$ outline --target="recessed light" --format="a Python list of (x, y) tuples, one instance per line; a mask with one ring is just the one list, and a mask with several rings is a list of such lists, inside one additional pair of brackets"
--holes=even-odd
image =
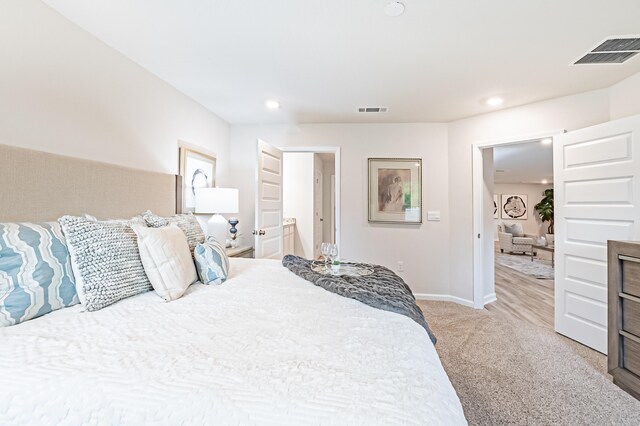
[(549, 182), (545, 179), (544, 179), (540, 182), (543, 184), (547, 184)]
[(542, 139), (541, 142), (544, 145), (548, 145), (552, 144), (552, 139), (550, 138), (544, 138), (546, 139)]
[(488, 99), (487, 98), (486, 104), (490, 106), (497, 106), (501, 105), (504, 101), (504, 99), (500, 97), (492, 97)]
[(269, 100), (265, 102), (265, 106), (269, 109), (274, 110), (279, 109), (281, 106), (279, 102), (274, 100)]
[(384, 8), (384, 12), (387, 16), (392, 17), (397, 17), (403, 14), (405, 9), (405, 8), (404, 4), (398, 1), (390, 1)]

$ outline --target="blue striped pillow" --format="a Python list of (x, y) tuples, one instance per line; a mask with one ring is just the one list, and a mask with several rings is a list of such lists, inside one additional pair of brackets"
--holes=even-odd
[(0, 327), (14, 325), (59, 309), (77, 304), (78, 300), (68, 251), (60, 225), (56, 222), (38, 224), (30, 223), (0, 223)]
[(208, 237), (205, 242), (196, 246), (194, 252), (196, 267), (200, 281), (204, 284), (220, 284), (227, 280), (229, 268), (229, 260), (224, 247), (212, 237)]

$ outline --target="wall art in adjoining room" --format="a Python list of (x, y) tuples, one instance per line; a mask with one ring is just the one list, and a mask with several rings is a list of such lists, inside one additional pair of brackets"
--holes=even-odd
[(528, 217), (528, 202), (527, 195), (519, 194), (502, 194), (501, 199), (501, 215), (503, 219), (511, 219), (526, 220)]

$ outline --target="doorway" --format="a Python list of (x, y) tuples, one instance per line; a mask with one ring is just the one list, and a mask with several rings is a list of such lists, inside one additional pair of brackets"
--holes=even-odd
[(494, 254), (494, 302), (484, 305), (488, 310), (501, 313), (506, 316), (553, 330), (554, 326), (554, 265), (553, 260), (554, 244), (552, 224), (553, 220), (553, 142), (551, 138), (544, 138), (483, 149), (483, 156), (488, 156), (484, 163), (485, 168), (490, 169), (490, 173), (485, 173), (485, 178), (493, 180), (485, 186), (493, 188), (492, 194)]
[(338, 220), (339, 216), (339, 151), (335, 148), (324, 148), (320, 149), (306, 148), (283, 148), (283, 203), (284, 233), (285, 237), (283, 248), (284, 255), (293, 254), (309, 259), (316, 259), (321, 256), (320, 249), (323, 242), (338, 244), (339, 226)]
[[(497, 212), (500, 220), (501, 215), (500, 211), (501, 195), (496, 203), (494, 187), (495, 172), (494, 167), (494, 150), (515, 146), (525, 143), (540, 142), (544, 140), (551, 140), (563, 131), (549, 131), (543, 133), (496, 141), (481, 142), (473, 145), (473, 213), (474, 247), (473, 264), (474, 278), (474, 307), (481, 310), (487, 304), (496, 301), (495, 282), (495, 253), (497, 228), (495, 216)], [(527, 215), (535, 214), (531, 201), (527, 199)], [(504, 194), (509, 196), (519, 194)]]

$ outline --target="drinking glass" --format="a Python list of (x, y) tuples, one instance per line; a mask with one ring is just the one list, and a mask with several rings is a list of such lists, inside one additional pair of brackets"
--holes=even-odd
[(323, 242), (321, 245), (321, 253), (324, 258), (325, 267), (327, 265), (329, 256), (330, 256), (330, 246), (331, 244)]
[(338, 246), (335, 244), (330, 244), (330, 253), (329, 253), (332, 259), (332, 260), (336, 260), (338, 257)]

